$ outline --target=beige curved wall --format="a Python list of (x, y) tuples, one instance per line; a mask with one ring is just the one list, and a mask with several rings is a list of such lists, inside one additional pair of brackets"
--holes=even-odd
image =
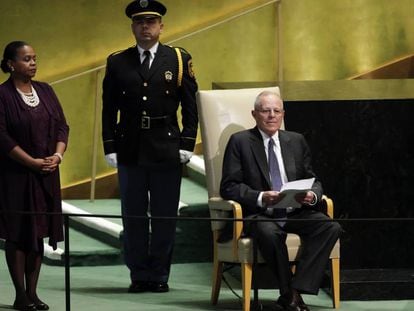
[[(394, 58), (414, 52), (414, 36), (408, 34), (414, 27), (414, 2), (410, 0), (282, 0), (282, 15), (283, 37), (282, 43), (283, 75), (285, 80), (335, 80), (344, 78), (377, 66)], [(165, 29), (161, 41), (186, 48), (192, 54), (200, 89), (210, 89), (213, 82), (270, 81), (277, 80), (278, 74), (277, 30), (278, 16), (275, 1), (251, 0), (211, 0), (165, 0), (168, 12), (164, 19)], [(0, 0), (2, 15), (0, 22), (0, 46), (2, 50), (9, 41), (20, 39), (30, 42), (38, 53), (39, 67), (37, 79), (52, 82), (73, 74), (104, 65), (107, 55), (134, 44), (129, 21), (124, 14), (124, 9), (130, 0), (78, 0), (66, 1), (44, 0), (16, 0), (10, 1)], [(62, 170), (62, 182), (64, 186), (87, 179), (91, 172), (93, 135), (95, 107), (95, 92), (100, 96), (101, 71), (97, 78), (95, 72), (67, 81), (53, 85), (63, 105), (71, 130), (69, 147)], [(103, 161), (102, 147), (99, 140), (97, 170), (98, 175), (112, 172)], [(8, 77), (0, 73), (0, 82)], [(192, 32), (196, 33), (186, 38), (181, 38)], [(95, 90), (96, 80), (99, 88)]]

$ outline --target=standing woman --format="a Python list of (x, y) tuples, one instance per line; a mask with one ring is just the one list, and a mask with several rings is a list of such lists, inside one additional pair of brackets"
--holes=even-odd
[[(43, 238), (48, 237), (50, 246), (56, 249), (58, 242), (63, 240), (63, 233), (61, 211), (61, 203), (59, 169), (67, 143), (69, 129), (59, 102), (52, 88), (46, 83), (33, 81), (37, 69), (34, 49), (27, 43), (20, 41), (14, 41), (5, 46), (1, 68), (4, 72), (10, 74), (10, 78), (0, 86), (0, 238), (5, 239), (5, 251), (7, 264), (16, 292), (13, 308), (17, 310), (49, 310), (48, 305), (40, 300), (36, 290), (44, 251)], [(46, 212), (55, 214), (32, 214)]]

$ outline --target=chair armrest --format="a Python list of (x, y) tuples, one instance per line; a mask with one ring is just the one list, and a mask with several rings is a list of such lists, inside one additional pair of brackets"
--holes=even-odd
[(325, 213), (331, 218), (334, 218), (334, 207), (333, 200), (328, 197), (329, 196), (323, 195), (322, 198), (322, 208), (323, 208)]
[[(242, 222), (243, 217), (241, 205), (238, 202), (230, 200), (225, 200), (220, 197), (213, 197), (209, 199), (209, 205), (210, 213), (212, 217), (212, 223), (214, 220), (214, 218), (226, 218), (226, 214), (230, 213), (235, 220), (232, 224), (233, 224), (233, 232), (232, 236), (233, 250), (237, 253), (238, 245), (238, 240), (241, 236), (243, 231), (243, 220)], [(213, 225), (213, 231), (215, 231), (215, 237), (218, 238), (220, 230), (218, 229), (214, 229)]]
[(209, 197), (208, 203), (210, 210), (225, 211), (233, 211), (233, 204), (236, 203), (237, 205), (237, 202), (230, 200), (224, 200), (223, 198), (219, 197), (211, 197), (210, 199)]

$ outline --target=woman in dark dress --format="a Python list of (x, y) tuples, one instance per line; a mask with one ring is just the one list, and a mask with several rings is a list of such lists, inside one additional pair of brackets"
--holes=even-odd
[(69, 129), (59, 102), (52, 88), (46, 83), (33, 81), (36, 71), (36, 55), (32, 47), (25, 42), (13, 41), (6, 46), (0, 68), (11, 77), (0, 86), (0, 238), (5, 240), (5, 251), (7, 264), (16, 292), (13, 308), (19, 310), (49, 310), (48, 305), (40, 300), (36, 291), (44, 250), (43, 238), (49, 237), (49, 245), (56, 250), (58, 242), (63, 240), (59, 169), (67, 143)]

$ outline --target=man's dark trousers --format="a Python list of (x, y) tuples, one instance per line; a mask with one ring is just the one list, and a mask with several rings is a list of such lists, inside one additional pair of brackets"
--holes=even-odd
[[(336, 242), (342, 230), (339, 224), (335, 222), (325, 221), (330, 218), (323, 213), (307, 208), (302, 208), (288, 214), (288, 220), (282, 229), (276, 222), (265, 221), (261, 222), (256, 222), (255, 226), (248, 226), (247, 231), (253, 230), (257, 232), (250, 232), (255, 236), (260, 252), (268, 265), (278, 278), (280, 292), (282, 295), (289, 292), (291, 286), (302, 293), (313, 294), (318, 294), (320, 284), (332, 249)], [(287, 233), (297, 233), (301, 238), (302, 250), (296, 266), (295, 274), (292, 278), (288, 257), (286, 242)], [(269, 217), (263, 216), (257, 216), (253, 218), (259, 219), (261, 218), (269, 220)], [(300, 221), (289, 221), (289, 219), (294, 220), (296, 219)]]
[(143, 219), (123, 218), (124, 231), (123, 235), (124, 255), (125, 262), (130, 271), (131, 281), (168, 282), (173, 248), (175, 237), (176, 220), (151, 220), (151, 225), (147, 217), (149, 211), (152, 217), (176, 217), (179, 203), (181, 179), (181, 165), (167, 168), (155, 168), (140, 166), (132, 166), (118, 165), (118, 173), (121, 196), (122, 216), (141, 216)]

